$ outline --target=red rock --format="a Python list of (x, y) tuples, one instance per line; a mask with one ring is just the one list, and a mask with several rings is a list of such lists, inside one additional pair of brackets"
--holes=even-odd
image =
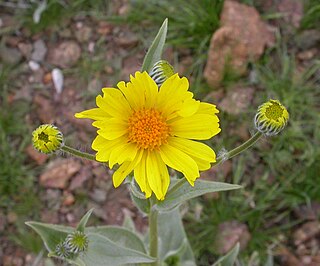
[(62, 204), (62, 205), (67, 206), (73, 205), (75, 201), (75, 198), (72, 193), (67, 192), (65, 193), (64, 194), (64, 198)]
[(74, 41), (62, 41), (58, 46), (50, 48), (49, 50), (48, 57), (47, 59), (49, 63), (62, 68), (67, 68), (72, 66), (76, 64), (79, 59), (81, 55), (81, 49), (78, 43)]
[(237, 74), (242, 75), (246, 73), (248, 61), (256, 61), (262, 54), (266, 46), (274, 44), (274, 37), (267, 25), (261, 19), (255, 8), (235, 2), (229, 1), (225, 1), (221, 17), (221, 25), (222, 27), (217, 30), (212, 37), (210, 45), (207, 63), (204, 73), (204, 76), (210, 86), (215, 87), (219, 86), (223, 78), (226, 67), (228, 67)]
[(301, 266), (303, 265), (296, 256), (291, 253), (286, 247), (280, 247), (278, 251), (276, 253), (277, 256), (280, 256), (280, 265), (289, 266)]
[(40, 184), (45, 187), (48, 188), (57, 188), (62, 189), (66, 188), (71, 177), (79, 171), (81, 167), (81, 164), (76, 160), (72, 158), (68, 158), (70, 159), (57, 159), (49, 164), (47, 169), (40, 175)]
[(294, 232), (293, 237), (295, 246), (296, 245), (298, 245), (320, 234), (320, 223), (317, 221), (312, 221), (304, 224)]
[(103, 35), (107, 35), (111, 33), (112, 33), (113, 27), (113, 25), (105, 21), (100, 21), (98, 25), (97, 32), (98, 34)]
[(289, 23), (295, 27), (295, 28), (299, 28), (301, 19), (302, 19), (303, 15), (303, 1), (299, 0), (279, 0), (277, 7), (277, 10), (282, 13), (284, 21), (287, 23)]
[(221, 110), (234, 115), (237, 115), (246, 111), (251, 104), (251, 102), (253, 98), (254, 93), (254, 89), (251, 87), (236, 87), (238, 88), (230, 89), (227, 93), (227, 94), (223, 99), (219, 105), (219, 107)]
[(227, 253), (229, 251), (239, 242), (240, 244), (240, 249), (243, 250), (247, 245), (251, 237), (250, 233), (249, 233), (247, 225), (240, 223), (237, 221), (230, 221), (222, 223), (218, 227), (218, 229), (215, 241), (215, 248), (216, 252), (222, 255)]

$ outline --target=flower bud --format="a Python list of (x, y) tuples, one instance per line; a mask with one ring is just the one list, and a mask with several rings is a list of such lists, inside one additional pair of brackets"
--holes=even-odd
[(68, 246), (65, 245), (65, 242), (62, 242), (58, 244), (55, 249), (55, 252), (58, 257), (62, 259), (70, 258), (70, 256), (71, 254), (69, 249)]
[(43, 153), (44, 153), (48, 154), (53, 153), (60, 149), (63, 145), (64, 143), (63, 139), (63, 135), (59, 130), (58, 128), (53, 125), (49, 124), (43, 124), (33, 131), (32, 136), (32, 140), (34, 148)]
[(161, 86), (163, 82), (173, 75), (175, 74), (174, 69), (168, 62), (164, 60), (159, 60), (161, 61), (156, 62), (153, 67), (150, 73), (149, 74), (151, 78), (155, 81), (158, 86)]
[(88, 246), (88, 238), (85, 233), (84, 233), (80, 231), (74, 231), (74, 232), (70, 234), (66, 237), (65, 244), (72, 253), (77, 254), (86, 250), (87, 250)]
[(258, 109), (254, 119), (255, 126), (259, 132), (263, 133), (267, 136), (273, 136), (277, 134), (283, 130), (287, 123), (289, 118), (289, 114), (286, 108), (277, 100), (272, 100), (272, 99), (258, 107)]

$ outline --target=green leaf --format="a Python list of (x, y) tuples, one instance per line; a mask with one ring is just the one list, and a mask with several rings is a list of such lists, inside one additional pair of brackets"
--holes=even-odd
[(107, 238), (116, 244), (120, 246), (138, 251), (146, 254), (146, 250), (143, 242), (139, 237), (139, 236), (134, 233), (130, 230), (122, 227), (112, 226), (99, 226), (97, 227), (88, 227), (86, 228), (86, 232), (91, 233), (93, 233), (101, 235)]
[[(149, 263), (154, 261), (154, 259), (147, 255), (143, 242), (139, 237), (129, 230), (119, 227), (104, 226), (100, 227), (89, 227), (85, 228), (85, 232), (88, 236), (89, 243), (87, 251), (76, 258), (66, 260), (70, 263), (83, 266), (100, 266), (98, 265), (113, 266), (131, 263)], [(27, 222), (26, 224), (35, 230), (41, 237), (47, 249), (54, 257), (56, 246), (66, 238), (68, 234), (73, 232), (75, 228), (57, 225), (34, 222)]]
[(238, 242), (233, 248), (232, 250), (228, 252), (225, 256), (221, 257), (217, 262), (212, 265), (213, 266), (232, 266), (234, 265), (239, 252), (239, 248), (240, 246)]
[(158, 224), (159, 248), (159, 254), (161, 261), (173, 255), (178, 256), (182, 265), (187, 261), (194, 262), (194, 258), (192, 250), (187, 239), (181, 219), (179, 208), (177, 208), (168, 212), (160, 212), (158, 215)]
[(58, 225), (41, 223), (37, 222), (27, 222), (25, 223), (29, 226), (39, 234), (43, 241), (49, 253), (54, 252), (55, 252), (56, 247), (59, 243), (65, 239), (68, 234), (73, 232), (75, 228)]
[(74, 263), (80, 266), (86, 265), (87, 266), (116, 266), (131, 263), (150, 263), (155, 261), (155, 259), (143, 253), (136, 250), (127, 248), (119, 245), (115, 243), (106, 237), (99, 234), (88, 233), (88, 237), (89, 243), (88, 250), (80, 256), (77, 257), (74, 261)]
[(183, 202), (190, 199), (200, 196), (204, 194), (212, 192), (225, 191), (237, 189), (241, 188), (241, 186), (232, 184), (217, 182), (208, 181), (200, 180), (196, 180), (193, 188), (185, 179), (181, 179), (169, 190), (164, 200), (157, 204), (157, 209), (161, 211), (173, 209)]
[(141, 71), (145, 71), (150, 72), (154, 64), (161, 59), (163, 48), (166, 40), (168, 21), (168, 19), (165, 19), (155, 38), (152, 43), (144, 59)]
[(135, 225), (133, 220), (131, 216), (127, 213), (125, 213), (124, 220), (122, 226), (123, 228), (127, 229), (132, 232), (135, 233), (136, 231)]
[(85, 227), (93, 211), (93, 209), (90, 209), (82, 218), (77, 226), (76, 230), (83, 232), (84, 232)]

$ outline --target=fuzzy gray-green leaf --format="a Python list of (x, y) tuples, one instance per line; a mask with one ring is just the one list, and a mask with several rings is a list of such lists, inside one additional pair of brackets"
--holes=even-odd
[(58, 225), (41, 223), (37, 222), (27, 222), (25, 223), (29, 226), (39, 234), (43, 241), (46, 247), (49, 252), (55, 252), (55, 249), (58, 244), (65, 239), (68, 234), (73, 232), (75, 228)]
[(238, 255), (239, 251), (239, 248), (240, 246), (238, 242), (233, 248), (232, 250), (228, 252), (225, 256), (221, 257), (217, 262), (212, 265), (213, 266), (232, 266), (234, 265)]
[(151, 45), (144, 59), (141, 71), (145, 71), (150, 72), (154, 64), (161, 59), (163, 48), (166, 40), (168, 21), (168, 19), (165, 19), (163, 23)]
[(182, 266), (186, 261), (193, 262), (194, 258), (193, 253), (186, 236), (181, 219), (179, 207), (168, 212), (161, 212), (158, 214), (159, 246), (159, 254), (161, 261), (173, 255), (178, 256)]
[(117, 266), (130, 263), (150, 263), (155, 261), (155, 259), (142, 252), (132, 249), (127, 248), (119, 245), (107, 238), (99, 234), (88, 233), (88, 237), (89, 243), (88, 250), (80, 256), (77, 257), (74, 263), (78, 265), (95, 266)]
[(93, 209), (90, 209), (82, 218), (78, 224), (76, 230), (83, 232), (84, 232), (85, 227), (93, 211)]
[(162, 201), (157, 204), (157, 208), (160, 210), (169, 210), (176, 207), (180, 204), (185, 201), (202, 195), (207, 193), (232, 190), (241, 188), (241, 186), (232, 184), (217, 182), (198, 180), (195, 181), (194, 188), (185, 180), (179, 180), (175, 185), (171, 187), (166, 196), (164, 201)]
[(114, 242), (116, 244), (120, 246), (138, 251), (146, 254), (146, 250), (144, 245), (142, 241), (139, 237), (139, 236), (132, 232), (132, 231), (122, 227), (112, 226), (100, 226), (96, 227), (87, 227), (85, 232), (98, 234), (103, 236)]

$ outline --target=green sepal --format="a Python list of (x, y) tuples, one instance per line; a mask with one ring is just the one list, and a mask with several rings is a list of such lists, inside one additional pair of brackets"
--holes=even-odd
[(239, 251), (240, 246), (238, 242), (226, 255), (222, 257), (216, 262), (211, 266), (231, 266), (235, 265), (235, 262), (237, 258)]
[(157, 203), (156, 207), (159, 211), (163, 211), (170, 210), (178, 206), (185, 201), (211, 192), (215, 192), (232, 190), (241, 188), (241, 186), (237, 185), (219, 182), (215, 182), (202, 180), (196, 180), (193, 187), (184, 179), (179, 180), (175, 182), (173, 186), (169, 190), (164, 200)]
[(154, 64), (161, 59), (162, 54), (166, 39), (168, 23), (168, 19), (165, 19), (157, 34), (150, 47), (144, 58), (143, 64), (141, 69), (142, 73), (144, 71), (150, 72)]

